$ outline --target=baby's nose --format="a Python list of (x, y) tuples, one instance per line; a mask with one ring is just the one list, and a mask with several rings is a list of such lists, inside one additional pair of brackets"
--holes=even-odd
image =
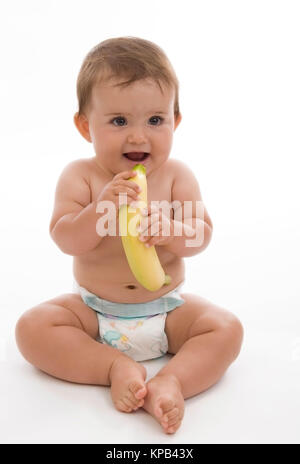
[(139, 144), (144, 143), (146, 142), (146, 138), (145, 135), (140, 132), (135, 132), (137, 133), (133, 133), (128, 136), (128, 143), (130, 144), (134, 143)]

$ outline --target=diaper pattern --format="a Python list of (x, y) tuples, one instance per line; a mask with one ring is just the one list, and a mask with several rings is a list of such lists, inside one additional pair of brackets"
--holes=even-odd
[(131, 346), (127, 343), (128, 339), (125, 334), (120, 333), (114, 330), (108, 330), (102, 335), (103, 342), (108, 344), (115, 348), (119, 349), (119, 350), (124, 352), (129, 350)]
[(166, 314), (160, 314), (143, 318), (117, 318), (111, 319), (111, 316), (98, 313), (100, 341), (109, 345), (125, 353), (136, 361), (141, 361), (161, 357), (167, 352), (168, 346), (167, 338), (164, 330)]

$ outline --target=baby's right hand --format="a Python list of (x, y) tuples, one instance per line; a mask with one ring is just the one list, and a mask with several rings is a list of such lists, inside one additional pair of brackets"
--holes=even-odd
[[(124, 171), (117, 174), (104, 188), (97, 199), (97, 202), (104, 201), (112, 201), (116, 207), (116, 211), (118, 211), (120, 205), (126, 204), (130, 205), (131, 203), (139, 200), (138, 195), (141, 190), (139, 186), (134, 182), (126, 179), (136, 176), (137, 173), (134, 171)], [(128, 198), (120, 197), (120, 204), (119, 203), (119, 194), (125, 194), (126, 193)]]

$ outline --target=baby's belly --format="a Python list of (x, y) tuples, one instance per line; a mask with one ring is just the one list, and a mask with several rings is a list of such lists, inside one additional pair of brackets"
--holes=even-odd
[(175, 257), (164, 260), (160, 257), (160, 261), (165, 273), (171, 276), (173, 281), (168, 285), (163, 285), (158, 291), (154, 292), (148, 291), (134, 278), (126, 260), (119, 257), (114, 259), (110, 255), (110, 259), (104, 258), (97, 260), (96, 264), (94, 260), (83, 259), (81, 256), (74, 257), (73, 266), (74, 277), (79, 285), (102, 298), (108, 300), (115, 302), (130, 303), (137, 303), (150, 301), (158, 298), (176, 288), (185, 279), (185, 267), (183, 258)]

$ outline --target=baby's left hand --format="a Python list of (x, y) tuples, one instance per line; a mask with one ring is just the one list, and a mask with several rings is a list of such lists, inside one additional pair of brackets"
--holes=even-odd
[[(148, 204), (147, 211), (141, 218), (140, 225), (137, 229), (139, 233), (139, 239), (148, 247), (155, 245), (167, 245), (173, 240), (174, 236), (174, 227), (173, 220), (165, 215), (157, 206)], [(170, 235), (161, 235), (163, 230), (166, 234), (170, 233)], [(151, 227), (154, 234), (151, 237)]]

